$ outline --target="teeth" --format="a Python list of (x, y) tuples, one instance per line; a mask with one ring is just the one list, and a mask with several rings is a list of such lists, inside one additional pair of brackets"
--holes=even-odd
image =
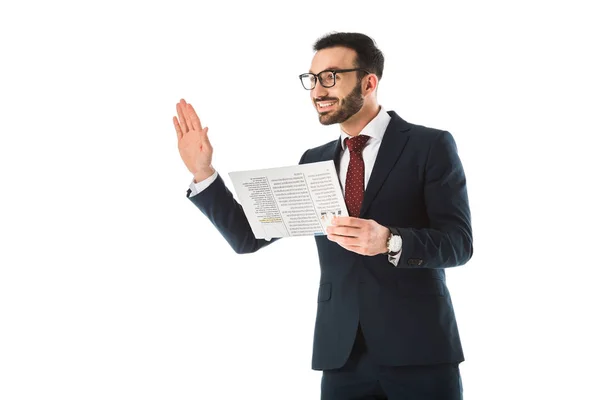
[(327, 107), (332, 105), (336, 102), (332, 102), (328, 103), (318, 103), (319, 107), (324, 108), (322, 107)]

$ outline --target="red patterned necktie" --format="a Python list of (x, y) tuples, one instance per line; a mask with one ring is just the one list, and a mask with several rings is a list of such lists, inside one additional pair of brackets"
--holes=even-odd
[(350, 159), (346, 176), (345, 191), (344, 197), (348, 210), (350, 216), (358, 218), (364, 195), (364, 181), (365, 171), (364, 162), (362, 156), (362, 151), (370, 137), (365, 135), (359, 135), (351, 138), (346, 138), (345, 143), (350, 152)]

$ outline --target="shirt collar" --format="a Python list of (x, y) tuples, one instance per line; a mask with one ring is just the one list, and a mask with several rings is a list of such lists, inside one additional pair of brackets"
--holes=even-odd
[[(374, 140), (382, 140), (383, 136), (391, 118), (382, 105), (379, 112), (363, 129), (358, 135), (366, 135), (372, 137), (371, 141)], [(340, 126), (341, 136), (341, 142), (342, 150), (345, 151), (346, 147), (345, 143), (345, 139), (353, 137), (344, 132)]]

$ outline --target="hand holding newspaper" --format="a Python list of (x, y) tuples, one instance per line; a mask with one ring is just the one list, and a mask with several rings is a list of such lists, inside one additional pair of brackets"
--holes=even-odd
[(332, 216), (348, 216), (347, 210), (336, 170), (333, 160), (285, 167), (257, 170), (233, 172), (229, 174), (242, 207), (256, 238), (269, 239), (279, 237), (311, 235), (325, 235), (327, 226), (331, 223)]

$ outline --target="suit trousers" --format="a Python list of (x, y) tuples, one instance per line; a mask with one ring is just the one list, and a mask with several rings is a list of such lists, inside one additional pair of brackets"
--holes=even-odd
[(321, 400), (357, 400), (361, 399), (417, 400), (462, 400), (462, 385), (458, 363), (412, 366), (381, 366), (375, 363), (370, 353), (359, 324), (354, 345), (348, 360), (344, 366), (338, 369), (324, 370), (321, 383)]

